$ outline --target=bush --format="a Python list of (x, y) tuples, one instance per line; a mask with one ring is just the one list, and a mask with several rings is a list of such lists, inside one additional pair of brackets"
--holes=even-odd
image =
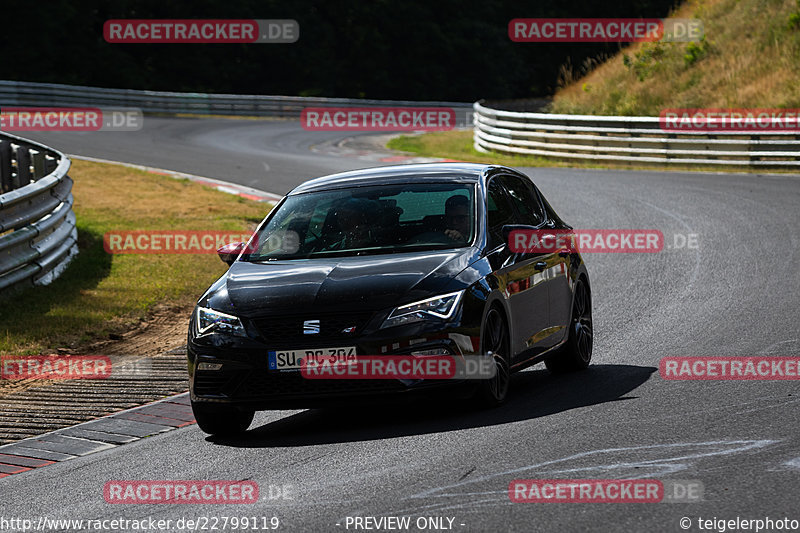
[(704, 35), (698, 43), (694, 42), (689, 42), (686, 49), (686, 53), (684, 55), (684, 63), (686, 67), (693, 65), (707, 53), (709, 46)]
[(623, 63), (625, 67), (636, 75), (639, 81), (643, 81), (652, 75), (657, 69), (665, 54), (665, 46), (660, 42), (647, 43), (638, 51), (634, 53), (635, 58), (633, 59), (627, 54), (623, 54)]

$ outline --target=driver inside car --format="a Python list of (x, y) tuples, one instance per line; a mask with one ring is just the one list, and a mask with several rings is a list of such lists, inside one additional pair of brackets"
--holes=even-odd
[(340, 232), (340, 239), (326, 248), (328, 250), (340, 250), (353, 249), (367, 247), (372, 245), (372, 240), (369, 225), (367, 221), (365, 205), (358, 199), (350, 198), (336, 209), (336, 218)]
[(466, 242), (470, 234), (469, 198), (463, 195), (455, 195), (448, 198), (445, 204), (445, 228), (444, 232), (446, 236), (455, 241), (462, 243)]

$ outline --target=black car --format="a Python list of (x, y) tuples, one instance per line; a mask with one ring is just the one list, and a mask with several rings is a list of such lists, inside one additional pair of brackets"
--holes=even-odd
[[(591, 290), (587, 270), (577, 249), (531, 254), (511, 253), (507, 240), (513, 229), (569, 230), (529, 178), (517, 171), (501, 166), (458, 163), (438, 163), (385, 167), (341, 173), (310, 180), (292, 190), (265, 218), (246, 247), (242, 242), (219, 251), (231, 268), (199, 298), (188, 329), (188, 356), (192, 407), (201, 430), (210, 434), (244, 432), (257, 410), (317, 407), (335, 401), (449, 390), (442, 387), (465, 387), (479, 403), (493, 407), (506, 399), (511, 373), (543, 361), (553, 373), (587, 368), (592, 352)], [(492, 357), (497, 368), (493, 378), (478, 381), (369, 379), (305, 379), (299, 370), (303, 355), (317, 350), (332, 354), (429, 356), (436, 355)]]

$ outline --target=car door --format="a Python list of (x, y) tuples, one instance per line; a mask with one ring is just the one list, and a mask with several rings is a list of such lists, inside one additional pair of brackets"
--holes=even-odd
[[(512, 353), (517, 354), (535, 347), (541, 337), (542, 333), (548, 326), (548, 301), (547, 288), (537, 276), (538, 272), (534, 261), (522, 257), (518, 254), (512, 254), (504, 240), (502, 229), (503, 225), (519, 223), (519, 217), (513, 205), (511, 198), (498, 176), (489, 181), (487, 188), (487, 249), (491, 250), (489, 259), (500, 290), (504, 293), (510, 313), (509, 320)], [(512, 358), (512, 363), (516, 362), (521, 356)]]
[[(520, 317), (536, 317), (535, 322), (519, 326), (518, 330), (525, 332), (524, 343), (535, 353), (552, 347), (562, 340), (564, 324), (562, 316), (563, 300), (568, 301), (567, 267), (564, 254), (555, 251), (546, 253), (516, 254), (515, 261), (519, 274), (527, 280), (520, 286), (525, 288), (519, 292)], [(546, 212), (538, 194), (530, 181), (519, 176), (505, 174), (499, 177), (515, 210), (514, 223), (527, 225), (546, 230), (548, 223)]]

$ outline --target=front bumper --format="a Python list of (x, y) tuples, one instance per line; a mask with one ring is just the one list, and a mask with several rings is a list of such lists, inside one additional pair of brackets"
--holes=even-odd
[[(191, 323), (187, 350), (191, 400), (197, 402), (212, 402), (233, 404), (253, 410), (308, 408), (330, 405), (332, 401), (362, 401), (387, 397), (413, 396), (421, 393), (442, 392), (458, 389), (471, 389), (475, 384), (456, 380), (429, 380), (403, 381), (392, 379), (305, 379), (299, 370), (272, 370), (268, 368), (268, 351), (329, 347), (356, 346), (356, 355), (398, 355), (433, 349), (446, 349), (450, 355), (476, 355), (479, 349), (479, 323), (468, 326), (462, 325), (460, 316), (458, 321), (448, 323), (424, 322), (391, 328), (372, 330), (366, 328), (356, 336), (329, 340), (321, 338), (305, 341), (278, 342), (264, 343), (263, 339), (212, 335), (196, 337)], [(199, 363), (214, 363), (223, 365), (219, 370), (198, 370)]]

